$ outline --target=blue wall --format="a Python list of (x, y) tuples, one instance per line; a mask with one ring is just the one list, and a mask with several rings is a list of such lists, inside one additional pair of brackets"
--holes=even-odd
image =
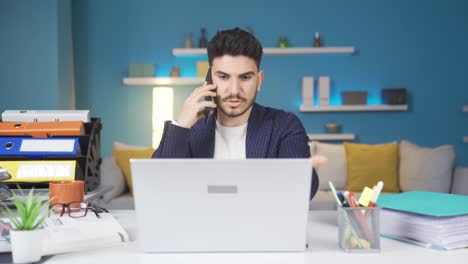
[[(424, 146), (455, 144), (459, 163), (468, 165), (468, 144), (462, 144), (462, 136), (468, 135), (468, 114), (461, 112), (462, 105), (468, 104), (467, 75), (468, 17), (465, 13), (468, 3), (462, 0), (445, 1), (441, 0), (423, 1), (325, 0), (297, 1), (293, 4), (276, 4), (271, 1), (235, 1), (227, 6), (216, 1), (173, 1), (81, 0), (72, 2), (73, 32), (78, 108), (90, 108), (94, 116), (103, 118), (103, 156), (111, 155), (111, 141), (118, 140), (133, 144), (151, 145), (151, 88), (127, 87), (120, 82), (127, 73), (127, 65), (131, 62), (150, 62), (156, 64), (158, 76), (166, 76), (173, 65), (180, 65), (184, 76), (195, 76), (195, 58), (177, 58), (172, 55), (172, 48), (183, 46), (184, 31), (194, 32), (194, 43), (198, 40), (200, 27), (206, 26), (210, 37), (219, 29), (250, 26), (265, 47), (275, 46), (279, 35), (286, 35), (294, 47), (311, 45), (314, 32), (319, 31), (326, 46), (354, 46), (359, 50), (355, 56), (337, 55), (265, 57), (261, 65), (266, 74), (263, 89), (258, 98), (259, 103), (297, 113), (309, 133), (321, 133), (326, 122), (342, 123), (344, 132), (356, 133), (359, 142), (376, 143), (407, 139)], [(326, 113), (299, 113), (302, 76), (331, 75), (335, 103), (339, 102), (338, 93), (343, 90), (368, 90), (372, 101), (377, 102), (380, 88), (406, 87), (410, 94), (410, 112)], [(192, 88), (176, 88), (176, 110)], [(24, 50), (38, 44), (25, 43)]]
[[(0, 5), (0, 88), (0, 111), (8, 109), (70, 109), (71, 103), (70, 95), (71, 73), (70, 61), (71, 49), (70, 0), (46, 0), (42, 1), (24, 0), (1, 0)], [(68, 34), (68, 40), (60, 38)], [(63, 12), (68, 9), (68, 13)]]

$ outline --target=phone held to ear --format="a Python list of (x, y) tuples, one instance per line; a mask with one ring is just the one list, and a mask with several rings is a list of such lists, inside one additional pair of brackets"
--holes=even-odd
[[(211, 70), (211, 66), (208, 70), (205, 80), (207, 83), (208, 84), (213, 84), (212, 79)], [(208, 107), (205, 107), (204, 112), (207, 117), (212, 108)], [(205, 96), (205, 101), (214, 101), (214, 98), (210, 96)]]

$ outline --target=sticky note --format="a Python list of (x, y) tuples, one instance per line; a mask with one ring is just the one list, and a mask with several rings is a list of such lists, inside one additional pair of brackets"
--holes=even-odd
[(369, 202), (372, 197), (373, 191), (373, 189), (366, 187), (365, 187), (359, 199), (359, 204), (363, 205), (364, 206), (368, 206)]

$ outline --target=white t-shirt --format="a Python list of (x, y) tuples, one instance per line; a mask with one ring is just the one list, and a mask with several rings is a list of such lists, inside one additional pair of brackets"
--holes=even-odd
[(216, 121), (215, 138), (214, 159), (246, 159), (246, 137), (247, 123), (234, 127), (227, 127), (223, 126)]

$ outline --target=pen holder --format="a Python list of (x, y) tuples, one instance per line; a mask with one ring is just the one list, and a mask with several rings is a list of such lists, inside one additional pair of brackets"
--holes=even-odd
[(380, 207), (338, 207), (338, 239), (339, 247), (343, 249), (346, 252), (380, 252)]

